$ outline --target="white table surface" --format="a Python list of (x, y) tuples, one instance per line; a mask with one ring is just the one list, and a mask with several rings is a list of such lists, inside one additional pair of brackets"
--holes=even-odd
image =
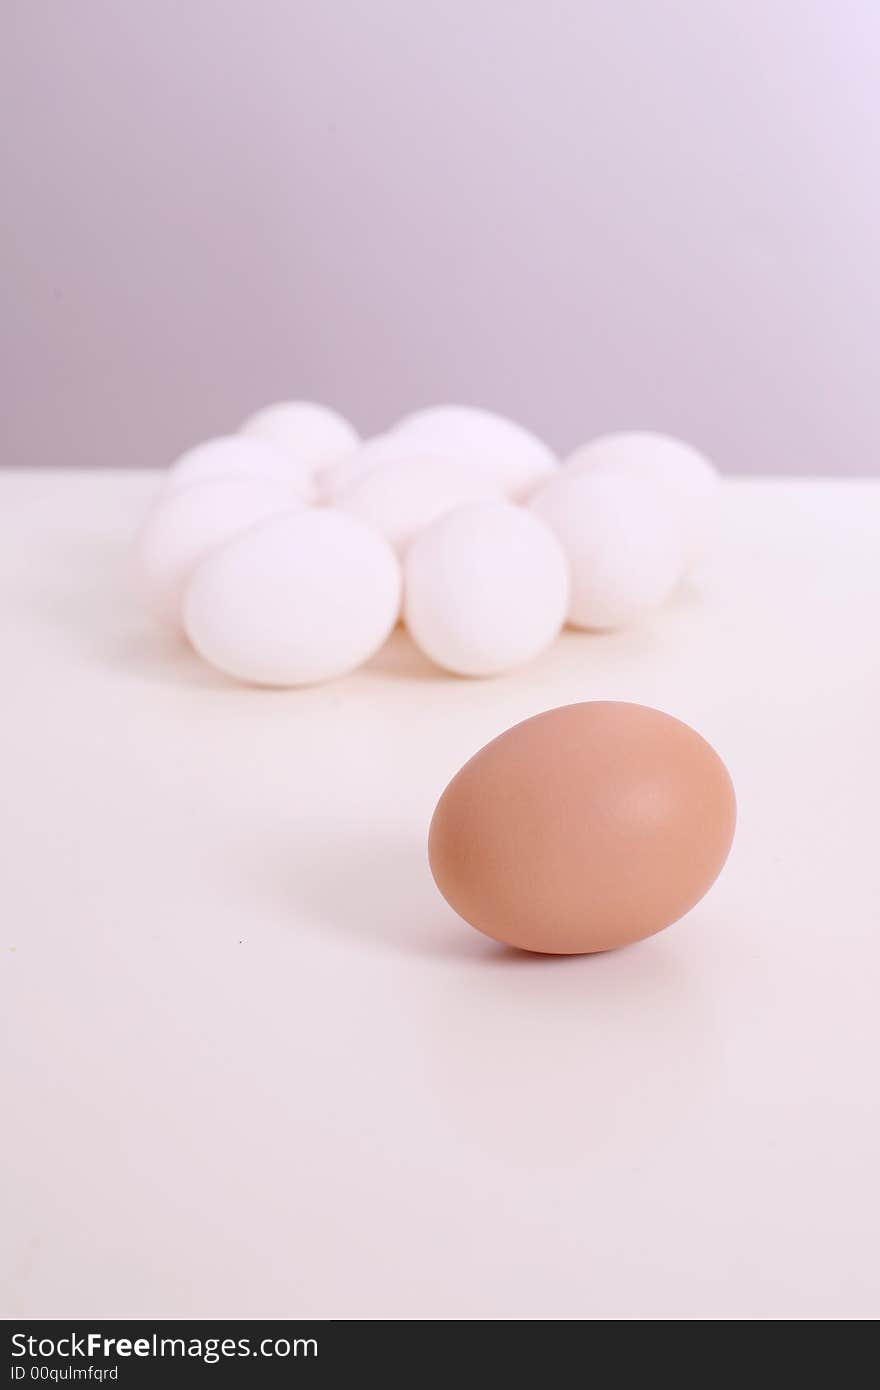
[[(238, 689), (153, 631), (129, 594), (129, 537), (156, 482), (149, 475), (0, 474), (2, 1015), (7, 1042), (0, 1311), (9, 1316), (703, 1319), (863, 1319), (880, 1314), (878, 1081), (880, 930), (880, 482), (728, 482), (725, 533), (704, 579), (643, 628), (604, 638), (570, 634), (523, 672), (476, 684), (435, 674), (398, 635), (368, 669), (340, 682), (296, 693)], [(741, 803), (737, 844), (719, 883), (686, 921), (645, 944), (599, 958), (545, 959), (504, 952), (462, 925), (432, 887), (423, 847), (434, 800), (462, 761), (498, 731), (542, 708), (593, 697), (652, 703), (696, 725), (728, 761)]]

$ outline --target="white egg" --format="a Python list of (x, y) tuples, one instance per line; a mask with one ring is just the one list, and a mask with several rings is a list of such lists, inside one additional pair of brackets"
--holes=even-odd
[(459, 405), (445, 405), (425, 409), (405, 417), (394, 426), (393, 433), (403, 435), (425, 447), (470, 460), (496, 482), (500, 490), (513, 499), (522, 499), (558, 469), (558, 463), (550, 449), (536, 436), (517, 423), (487, 410)]
[(404, 564), (404, 619), (416, 643), (438, 666), (465, 676), (497, 675), (527, 662), (551, 644), (565, 622), (569, 597), (569, 576), (567, 560), (551, 528), (527, 510), (502, 500), (465, 505), (435, 522), (409, 546)]
[(532, 500), (531, 509), (553, 527), (571, 567), (571, 598), (568, 621), (577, 628), (602, 630), (625, 626), (663, 603), (671, 593), (685, 568), (685, 545), (679, 522), (663, 491), (651, 483), (625, 477), (585, 473), (578, 476), (562, 476), (543, 487)]
[(307, 504), (292, 492), (289, 484), (265, 477), (220, 477), (162, 494), (147, 517), (137, 540), (136, 562), (142, 594), (156, 616), (171, 627), (182, 626), (182, 604), (185, 587), (194, 569), (206, 555), (246, 529), (280, 513), (302, 509)]
[(720, 490), (720, 476), (712, 463), (692, 446), (670, 436), (642, 431), (632, 431), (601, 436), (579, 447), (565, 462), (564, 471), (570, 475), (595, 472), (651, 481), (664, 488), (675, 500), (687, 540), (689, 565), (695, 564), (704, 558), (710, 546), (717, 521)]
[(308, 402), (282, 402), (265, 408), (248, 418), (240, 428), (241, 435), (263, 440), (277, 447), (296, 465), (304, 468), (314, 478), (325, 465), (354, 448), (358, 442), (358, 435), (352, 425), (339, 414), (322, 405)]
[(426, 455), (426, 450), (404, 436), (387, 433), (367, 439), (323, 469), (319, 477), (319, 487), (323, 498), (332, 504), (379, 463), (389, 460), (418, 458)]
[(431, 456), (412, 457), (408, 454), (400, 458), (389, 458), (372, 467), (341, 494), (336, 502), (339, 508), (362, 519), (384, 535), (399, 553), (429, 524), (454, 508), (466, 502), (500, 497), (500, 487), (480, 470), (461, 460)]
[(378, 534), (355, 518), (325, 509), (308, 509), (296, 515), (277, 518), (247, 532), (207, 558), (194, 572), (184, 602), (185, 629), (195, 649), (211, 664), (244, 682), (275, 686), (295, 686), (326, 680), (349, 672), (373, 655), (385, 641), (400, 615), (401, 571), (393, 550)]
[(293, 494), (309, 500), (313, 489), (310, 470), (293, 462), (274, 446), (263, 441), (236, 436), (223, 436), (204, 442), (185, 452), (170, 468), (165, 476), (165, 487), (168, 492), (198, 483), (231, 477), (251, 479), (266, 478), (287, 483)]

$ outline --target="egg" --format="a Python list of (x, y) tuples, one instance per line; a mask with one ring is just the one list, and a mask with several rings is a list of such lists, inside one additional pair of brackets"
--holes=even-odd
[(580, 954), (607, 950), (648, 937), (680, 919), (698, 903), (718, 876), (732, 846), (737, 807), (730, 775), (713, 747), (688, 725), (660, 711), (635, 704), (602, 701), (570, 705), (543, 713), (514, 726), (481, 749), (455, 776), (439, 800), (429, 830), (429, 863), (439, 890), (458, 914), (479, 931), (510, 946), (546, 954)]
[(530, 503), (533, 512), (553, 527), (571, 567), (571, 598), (568, 621), (575, 627), (591, 630), (610, 630), (628, 625), (659, 606), (668, 598), (685, 570), (685, 544), (678, 517), (663, 492), (653, 484), (626, 477), (587, 473), (571, 476), (564, 473), (540, 489)]
[(468, 460), (488, 477), (509, 497), (520, 500), (558, 469), (558, 463), (549, 447), (527, 429), (513, 421), (484, 409), (458, 405), (442, 405), (421, 410), (405, 417), (395, 425), (392, 432), (428, 449), (446, 452), (455, 457)]
[[(365, 440), (348, 452), (340, 456), (321, 471), (319, 485), (323, 498), (332, 504), (372, 470), (377, 464), (390, 460), (417, 459), (431, 454), (404, 436), (388, 433)], [(438, 450), (438, 457), (443, 457)]]
[(580, 446), (566, 461), (563, 469), (569, 476), (584, 473), (600, 473), (652, 482), (664, 489), (675, 504), (685, 536), (689, 568), (700, 563), (708, 553), (717, 524), (720, 494), (720, 476), (712, 463), (693, 447), (673, 437), (644, 431), (607, 434)]
[(358, 436), (353, 426), (335, 411), (316, 403), (294, 401), (273, 404), (251, 415), (240, 427), (240, 434), (268, 442), (283, 452), (293, 464), (304, 468), (314, 477), (322, 467), (335, 458), (351, 450), (358, 443)]
[(297, 686), (325, 680), (348, 673), (374, 654), (384, 642), (400, 615), (401, 571), (393, 550), (379, 534), (355, 518), (326, 509), (308, 509), (297, 514), (278, 517), (252, 529), (212, 554), (195, 570), (184, 598), (184, 626), (193, 646), (207, 662), (241, 681), (260, 685)]
[(463, 503), (500, 497), (500, 490), (494, 481), (465, 462), (433, 456), (386, 458), (359, 478), (337, 498), (336, 505), (344, 511), (356, 516), (379, 531), (401, 555), (417, 534), (438, 518)]
[(165, 474), (165, 489), (171, 491), (199, 483), (230, 477), (251, 479), (266, 478), (286, 483), (298, 495), (305, 499), (309, 498), (313, 491), (311, 472), (305, 465), (296, 463), (274, 446), (258, 439), (249, 439), (238, 436), (223, 436), (203, 442), (181, 455)]
[(306, 504), (287, 483), (269, 477), (255, 476), (233, 476), (210, 479), (161, 495), (149, 514), (137, 538), (135, 560), (140, 589), (145, 600), (158, 619), (173, 628), (181, 628), (183, 595), (189, 578), (202, 559), (225, 542), (256, 524), (278, 514), (302, 509)]
[(553, 641), (565, 620), (569, 590), (568, 566), (560, 546), (550, 528), (526, 510), (504, 501), (485, 501), (462, 506), (434, 522), (411, 543), (404, 561), (404, 620), (415, 642), (437, 665), (463, 676), (488, 676), (507, 671), (533, 658)]

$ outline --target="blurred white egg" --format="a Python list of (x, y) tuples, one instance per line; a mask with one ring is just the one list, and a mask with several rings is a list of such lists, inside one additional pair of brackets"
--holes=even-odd
[(313, 490), (310, 469), (290, 459), (276, 447), (267, 442), (235, 435), (220, 437), (206, 441), (184, 452), (165, 474), (165, 488), (169, 491), (207, 481), (231, 477), (252, 479), (267, 478), (287, 483), (294, 493), (305, 499), (310, 498)]
[(503, 500), (468, 504), (439, 519), (413, 541), (406, 554), (404, 569), (404, 619), (415, 642), (438, 666), (465, 676), (488, 676), (508, 671), (532, 659), (553, 642), (565, 621), (569, 597), (569, 574), (567, 560), (551, 528), (529, 511)]
[(182, 624), (182, 604), (185, 587), (197, 564), (209, 553), (246, 529), (280, 513), (302, 509), (307, 504), (295, 495), (288, 484), (266, 477), (220, 477), (162, 494), (149, 514), (139, 534), (136, 546), (136, 563), (141, 591), (148, 605), (159, 619), (170, 626), (180, 628)]
[(325, 467), (319, 476), (319, 486), (322, 498), (332, 504), (379, 463), (392, 460), (422, 457), (429, 452), (404, 436), (388, 433), (369, 438)]
[(601, 630), (624, 627), (667, 600), (685, 568), (685, 544), (679, 521), (663, 490), (649, 482), (606, 474), (583, 473), (577, 476), (565, 475), (544, 486), (531, 501), (531, 509), (553, 528), (569, 561), (571, 572), (571, 597), (568, 621), (577, 628)]
[(280, 450), (296, 465), (305, 469), (313, 478), (328, 463), (352, 449), (358, 442), (357, 432), (345, 418), (325, 406), (308, 402), (282, 402), (264, 408), (247, 419), (240, 428), (241, 435), (266, 441)]
[(439, 450), (459, 458), (470, 460), (490, 477), (507, 496), (520, 500), (557, 470), (558, 463), (550, 449), (536, 436), (517, 423), (487, 410), (459, 405), (442, 405), (421, 410), (405, 417), (394, 426), (392, 433), (403, 435), (427, 448)]
[(579, 447), (564, 463), (564, 472), (569, 475), (600, 473), (650, 481), (664, 488), (675, 501), (687, 541), (689, 565), (694, 565), (704, 558), (710, 546), (717, 521), (720, 491), (720, 476), (712, 463), (692, 446), (670, 436), (643, 431), (631, 431), (601, 436)]
[(392, 549), (382, 537), (355, 518), (325, 509), (307, 509), (295, 515), (276, 518), (247, 532), (207, 558), (194, 572), (184, 600), (184, 625), (194, 647), (210, 664), (247, 683), (276, 686), (295, 686), (326, 680), (349, 672), (373, 655), (385, 641), (400, 615), (401, 569)]
[(387, 459), (377, 464), (360, 477), (337, 498), (337, 506), (374, 527), (401, 553), (426, 526), (454, 508), (466, 502), (500, 497), (500, 488), (490, 477), (462, 460), (429, 456), (412, 457), (407, 453), (404, 457)]

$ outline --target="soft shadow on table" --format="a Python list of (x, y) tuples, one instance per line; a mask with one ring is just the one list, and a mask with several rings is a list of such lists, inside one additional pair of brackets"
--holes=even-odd
[(723, 1074), (722, 1041), (706, 982), (684, 946), (669, 935), (618, 951), (591, 956), (545, 958), (514, 954), (513, 968), (437, 972), (430, 981), (418, 976), (410, 1018), (433, 1107), (444, 1116), (447, 1128), (472, 1147), (515, 1169), (572, 1168), (592, 1173), (600, 1184), (622, 1170), (631, 1172), (637, 1192), (644, 1163), (663, 1162), (664, 1149), (693, 1124), (694, 1115), (710, 1111)]
[(361, 668), (364, 675), (385, 677), (430, 683), (447, 682), (452, 678), (428, 660), (415, 644), (405, 629), (399, 624), (377, 654)]
[(181, 635), (141, 624), (118, 634), (106, 643), (103, 653), (105, 663), (136, 680), (164, 686), (175, 686), (196, 689), (233, 690), (242, 688), (230, 678), (201, 660)]
[[(278, 693), (296, 696), (297, 688), (247, 686), (215, 669), (199, 658), (182, 635), (164, 631), (145, 616), (117, 635), (115, 641), (107, 644), (106, 658), (138, 678), (161, 683), (237, 691), (248, 689), (257, 696)], [(451, 678), (428, 661), (402, 628), (397, 627), (377, 654), (359, 670), (365, 675), (429, 683), (447, 682)]]
[(65, 562), (50, 574), (42, 575), (29, 593), (21, 590), (16, 593), (16, 609), (26, 607), (50, 640), (65, 643), (83, 662), (100, 665), (134, 681), (197, 689), (233, 689), (233, 682), (200, 660), (180, 635), (165, 630), (140, 608), (130, 569), (130, 537), (100, 535), (73, 539), (63, 536), (56, 547)]
[(432, 882), (423, 839), (406, 828), (327, 826), (292, 857), (287, 848), (272, 892), (292, 919), (292, 929), (328, 932), (356, 948), (437, 963), (444, 968), (413, 970), (410, 989), (399, 998), (400, 1027), (419, 1053), (433, 1105), (466, 1143), (521, 1168), (624, 1160), (638, 1172), (647, 1139), (654, 1153), (691, 1122), (694, 1109), (709, 1105), (718, 1081), (720, 1062), (718, 1026), (700, 965), (675, 929), (622, 950), (578, 957), (548, 956), (516, 951), (483, 938), (448, 909)]
[(261, 880), (272, 884), (272, 895), (288, 917), (340, 935), (367, 949), (380, 948), (402, 954), (478, 962), (499, 958), (505, 950), (474, 931), (453, 914), (434, 886), (428, 865), (424, 838), (403, 829), (383, 828), (366, 822), (362, 827), (330, 825), (320, 837), (303, 837), (281, 845), (271, 877), (263, 866)]

